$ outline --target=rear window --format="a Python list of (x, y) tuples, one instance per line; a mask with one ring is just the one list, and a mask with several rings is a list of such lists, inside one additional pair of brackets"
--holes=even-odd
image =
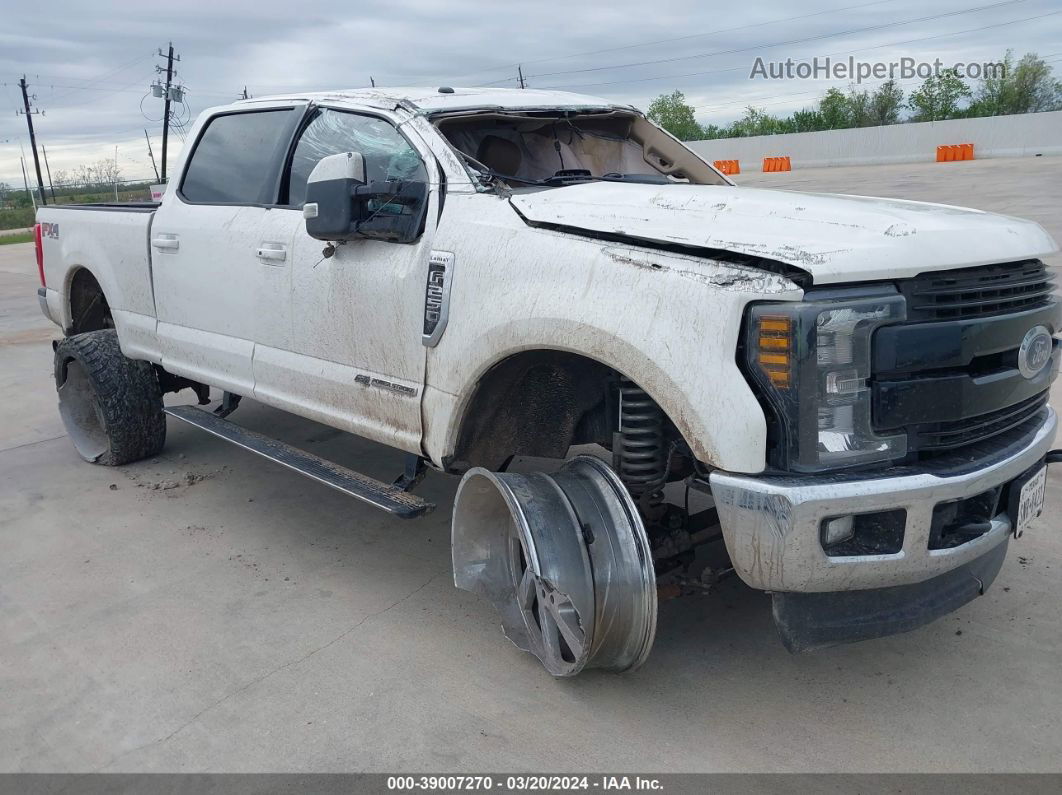
[(222, 115), (212, 119), (200, 137), (185, 173), (180, 192), (187, 201), (201, 203), (273, 204), (278, 163), (287, 144), (293, 117), (292, 109), (275, 110)]

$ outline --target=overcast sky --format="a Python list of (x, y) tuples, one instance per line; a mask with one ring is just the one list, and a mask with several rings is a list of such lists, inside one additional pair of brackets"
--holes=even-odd
[[(655, 95), (680, 89), (703, 121), (729, 122), (749, 103), (780, 115), (810, 104), (830, 85), (845, 86), (845, 81), (769, 81), (748, 79), (754, 59), (777, 60), (835, 56), (885, 62), (909, 57), (950, 62), (997, 61), (1009, 46), (1019, 55), (1034, 50), (1062, 71), (1062, 7), (1057, 0), (944, 0), (940, 4), (913, 0), (809, 0), (806, 4), (769, 0), (752, 3), (708, 3), (703, 0), (497, 3), (480, 0), (362, 0), (358, 2), (244, 2), (187, 0), (177, 3), (51, 1), (46, 4), (20, 3), (7, 6), (0, 46), (0, 180), (21, 187), (20, 141), (33, 179), (25, 119), (14, 114), (22, 99), (16, 82), (24, 72), (44, 116), (35, 116), (38, 141), (47, 147), (52, 172), (117, 154), (124, 177), (151, 176), (143, 130), (147, 127), (159, 156), (162, 101), (145, 94), (156, 76), (157, 50), (171, 40), (180, 56), (179, 81), (187, 86), (188, 125), (203, 108), (232, 101), (245, 85), (252, 95), (366, 86), (373, 75), (379, 85), (516, 85), (516, 65), (521, 62), (530, 87), (572, 90), (647, 107)], [(181, 144), (180, 132), (172, 141), (171, 163)]]

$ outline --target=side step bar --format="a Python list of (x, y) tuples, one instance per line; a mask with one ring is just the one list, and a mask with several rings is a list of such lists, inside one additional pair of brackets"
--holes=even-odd
[(212, 413), (193, 406), (164, 407), (165, 414), (201, 429), (375, 507), (403, 519), (415, 518), (430, 512), (435, 506), (421, 498), (292, 446), (239, 426)]

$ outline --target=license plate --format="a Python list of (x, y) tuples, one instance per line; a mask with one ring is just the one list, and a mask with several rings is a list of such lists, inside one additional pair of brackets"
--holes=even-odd
[(1043, 466), (1028, 477), (1020, 487), (1017, 498), (1016, 512), (1011, 514), (1015, 522), (1014, 531), (1016, 537), (1020, 537), (1030, 524), (1039, 516), (1043, 509), (1045, 499), (1047, 467)]

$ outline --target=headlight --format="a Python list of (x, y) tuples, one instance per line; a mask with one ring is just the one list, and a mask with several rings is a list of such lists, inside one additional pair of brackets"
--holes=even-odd
[(870, 293), (866, 290), (832, 290), (812, 295), (813, 299), (797, 303), (765, 303), (751, 306), (747, 315), (746, 344), (746, 369), (775, 410), (780, 423), (781, 446), (778, 466), (795, 471), (812, 472), (858, 466), (900, 458), (907, 454), (907, 435), (877, 436), (872, 429), (869, 379), (871, 372), (871, 335), (877, 327), (906, 319), (905, 299), (887, 287)]

